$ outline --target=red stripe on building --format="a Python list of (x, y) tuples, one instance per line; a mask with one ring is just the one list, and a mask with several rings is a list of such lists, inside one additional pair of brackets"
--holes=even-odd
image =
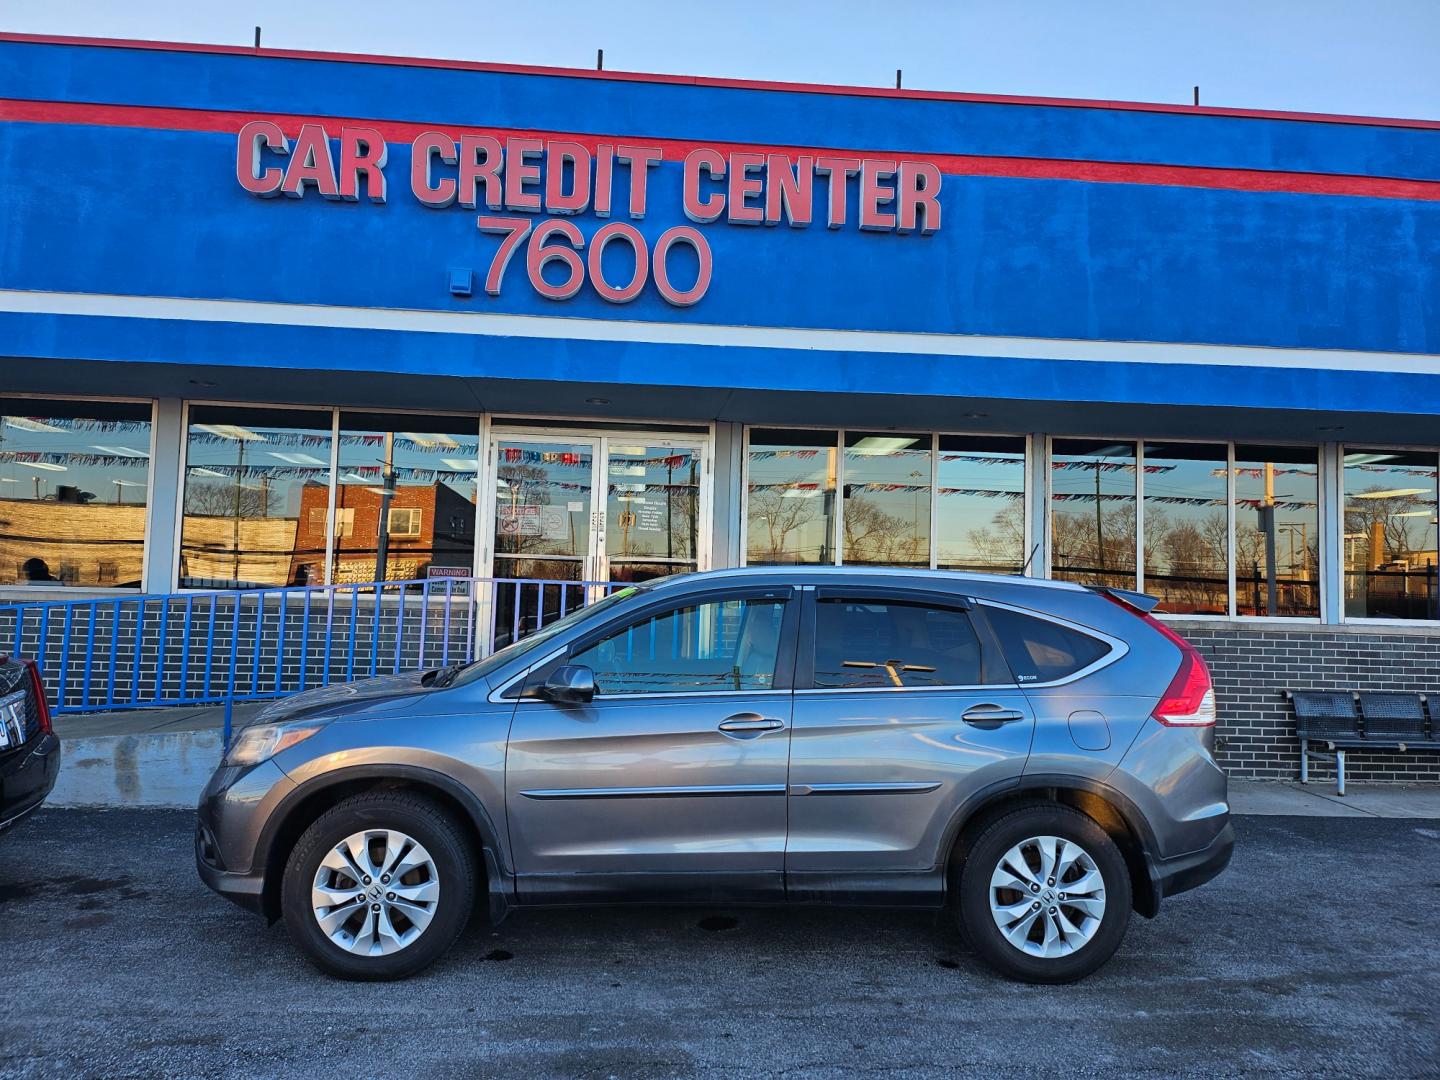
[(944, 174), (1189, 187), (1225, 190), (1262, 191), (1440, 201), (1440, 182), (1355, 175), (1045, 158), (910, 153), (905, 151), (679, 140), (637, 136), (562, 132), (301, 115), (0, 99), (0, 121), (87, 125), (235, 134), (249, 120), (262, 118), (276, 122), (292, 137), (302, 123), (320, 121), (335, 135), (347, 124), (377, 129), (389, 143), (411, 143), (421, 132), (438, 131), (447, 135), (478, 134), (503, 139), (513, 136), (576, 141), (594, 152), (597, 143), (660, 147), (665, 161), (680, 161), (692, 150), (703, 146), (727, 153), (734, 151), (883, 158), (934, 163)]

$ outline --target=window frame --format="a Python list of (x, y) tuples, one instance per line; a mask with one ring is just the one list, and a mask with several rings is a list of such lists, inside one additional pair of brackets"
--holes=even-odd
[(553, 650), (507, 680), (489, 695), (490, 701), (503, 700), (524, 703), (552, 704), (532, 693), (532, 687), (525, 685), (514, 698), (504, 696), (518, 683), (528, 684), (532, 677), (548, 667), (557, 659), (567, 664), (580, 652), (610, 637), (670, 612), (711, 603), (754, 600), (779, 601), (783, 607), (774, 684), (767, 688), (684, 691), (650, 691), (627, 694), (622, 693), (596, 694), (596, 702), (666, 699), (693, 700), (715, 697), (752, 696), (793, 692), (795, 684), (796, 652), (801, 617), (797, 588), (755, 585), (741, 588), (717, 588), (676, 596), (659, 597), (640, 608), (590, 629), (572, 641)]
[[(335, 532), (342, 414), (360, 412), (397, 416), (430, 416), (436, 414), (437, 409), (389, 408), (370, 410), (358, 407), (314, 405), (304, 403), (196, 398), (186, 398), (181, 401), (179, 438), (178, 481), (176, 485), (171, 563), (168, 569), (168, 592), (175, 594), (197, 594), (221, 591), (244, 591), (209, 588), (185, 588), (180, 586), (181, 547), (184, 527), (185, 483), (188, 473), (189, 438), (192, 407), (287, 410), (317, 414), (329, 414), (330, 437), (328, 490), (326, 513), (330, 527), (326, 529), (326, 547), (323, 582), (309, 588), (334, 588), (341, 584), (333, 581), (336, 540)], [(485, 449), (491, 414), (460, 411), (446, 414), (474, 419), (480, 450), (477, 483), (482, 483), (485, 475)], [(479, 506), (477, 502), (476, 511), (477, 542), (471, 568), (471, 576), (480, 577)], [(152, 419), (152, 461), (154, 450), (154, 427)], [(277, 590), (293, 587), (281, 585), (269, 587)], [(152, 417), (159, 404), (152, 403)], [(147, 548), (149, 538), (147, 521)]]
[[(1012, 690), (1020, 688), (987, 621), (976, 617), (977, 599), (967, 594), (912, 588), (857, 584), (853, 585), (821, 585), (806, 589), (795, 664), (795, 693), (809, 695), (830, 694), (909, 693)], [(969, 619), (981, 649), (981, 677), (993, 669), (1005, 679), (974, 684), (946, 684), (931, 686), (818, 687), (814, 685), (818, 619), (818, 605), (831, 599), (930, 607), (961, 612)]]
[[(1327, 560), (1336, 540), (1326, 526), (1326, 503), (1331, 498), (1329, 442), (1288, 439), (1213, 439), (1157, 435), (1131, 436), (1088, 434), (1046, 434), (1044, 439), (1045, 515), (1043, 538), (1042, 577), (1054, 580), (1052, 563), (1054, 531), (1050, 526), (1052, 506), (1050, 479), (1056, 439), (1102, 439), (1136, 445), (1136, 590), (1144, 592), (1144, 442), (1155, 442), (1226, 446), (1227, 469), (1227, 559), (1230, 596), (1226, 615), (1155, 612), (1155, 616), (1166, 621), (1199, 622), (1222, 620), (1251, 625), (1275, 624), (1279, 626), (1334, 625), (1326, 620), (1331, 586)], [(1244, 615), (1238, 614), (1235, 577), (1236, 517), (1235, 451), (1236, 445), (1290, 447), (1316, 450), (1317, 463), (1317, 534), (1319, 538), (1318, 609), (1317, 615)], [(1343, 504), (1343, 475), (1336, 480)], [(1343, 532), (1343, 509), (1341, 505), (1338, 529)], [(1399, 620), (1371, 620), (1389, 626)], [(1340, 459), (1343, 473), (1343, 444)]]
[[(845, 566), (844, 538), (845, 442), (849, 432), (877, 433), (874, 426), (785, 423), (779, 424), (744, 424), (740, 450), (739, 516), (736, 526), (738, 535), (738, 567), (748, 566), (748, 538), (752, 433), (756, 430), (835, 432), (837, 460), (833, 543), (835, 554), (833, 562), (796, 564), (797, 570), (812, 566)], [(1041, 576), (1039, 560), (1030, 556), (1036, 547), (1032, 484), (1035, 442), (1032, 433), (935, 429), (926, 431), (921, 424), (919, 433), (928, 436), (930, 457), (928, 514), (929, 528), (929, 560), (925, 567), (908, 567), (913, 570), (937, 570), (939, 549), (938, 524), (939, 438), (944, 437), (985, 438), (1023, 440), (1021, 467), (1022, 489), (1021, 497), (1024, 513), (1022, 564), (1024, 576)]]
[[(1100, 641), (1109, 646), (1109, 651), (1088, 665), (1058, 679), (1020, 683), (1016, 679), (1016, 685), (1024, 690), (1060, 687), (1087, 677), (1119, 661), (1130, 651), (1130, 645), (1125, 640), (1091, 627), (1038, 610), (987, 598), (977, 598), (977, 608), (993, 607), (1049, 623)], [(1009, 663), (998, 635), (982, 611), (986, 628), (1001, 655), (1002, 661), (1008, 668)]]
[[(46, 600), (76, 599), (78, 594), (117, 598), (149, 595), (157, 584), (152, 578), (150, 555), (155, 516), (156, 458), (158, 446), (159, 398), (118, 395), (79, 396), (14, 390), (3, 395), (6, 399), (65, 402), (74, 402), (77, 407), (99, 403), (149, 406), (149, 437), (145, 501), (146, 517), (142, 535), (141, 578), (139, 589), (119, 586), (67, 586), (65, 597), (45, 597)], [(0, 592), (7, 602), (30, 602), (37, 599), (29, 587), (17, 582), (13, 585), (0, 585)], [(175, 584), (174, 572), (178, 571), (178, 555), (169, 585)]]
[(1378, 616), (1347, 616), (1345, 609), (1345, 581), (1347, 573), (1345, 563), (1345, 517), (1346, 513), (1345, 458), (1350, 449), (1428, 454), (1436, 458), (1440, 469), (1440, 448), (1433, 446), (1390, 444), (1375, 441), (1355, 443), (1337, 442), (1334, 461), (1335, 479), (1333, 489), (1336, 500), (1334, 534), (1330, 539), (1334, 545), (1336, 570), (1340, 592), (1337, 598), (1336, 613), (1338, 624), (1372, 627), (1403, 628), (1409, 627), (1430, 628), (1440, 626), (1440, 618), (1422, 619), (1406, 619)]

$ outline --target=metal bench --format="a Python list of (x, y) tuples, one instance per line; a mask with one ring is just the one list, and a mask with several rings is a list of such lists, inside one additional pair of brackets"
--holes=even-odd
[[(1413, 692), (1366, 691), (1284, 691), (1295, 710), (1298, 738), (1301, 745), (1301, 783), (1309, 782), (1309, 759), (1311, 755), (1336, 762), (1338, 795), (1345, 795), (1345, 753), (1347, 749), (1399, 750), (1440, 748), (1440, 734), (1433, 715), (1427, 716), (1427, 697)], [(1323, 743), (1326, 749), (1312, 749), (1311, 743)]]

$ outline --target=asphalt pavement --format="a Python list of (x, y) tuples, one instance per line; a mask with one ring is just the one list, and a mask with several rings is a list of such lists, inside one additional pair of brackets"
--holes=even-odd
[(1440, 903), (1440, 824), (1425, 820), (1241, 817), (1235, 862), (1217, 882), (1168, 902), (1158, 920), (1132, 919), (1128, 938), (1108, 967), (1079, 985), (1050, 989), (1009, 983), (981, 968), (943, 917), (914, 912), (713, 908), (602, 909), (519, 913), (494, 930), (473, 924), (449, 958), (402, 985), (348, 984), (322, 977), (293, 950), (284, 932), (210, 894), (196, 878), (191, 859), (191, 814), (175, 810), (51, 810), (0, 838), (0, 1077), (522, 1077), (1167, 1076), (1419, 1077), (1440, 1075), (1440, 944), (1434, 914)]

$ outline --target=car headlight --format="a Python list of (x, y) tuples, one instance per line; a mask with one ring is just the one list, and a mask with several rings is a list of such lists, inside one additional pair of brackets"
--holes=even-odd
[(318, 732), (324, 724), (314, 721), (253, 724), (242, 729), (224, 756), (221, 764), (227, 766), (246, 766), (258, 764), (269, 759), (288, 747), (298, 744)]

